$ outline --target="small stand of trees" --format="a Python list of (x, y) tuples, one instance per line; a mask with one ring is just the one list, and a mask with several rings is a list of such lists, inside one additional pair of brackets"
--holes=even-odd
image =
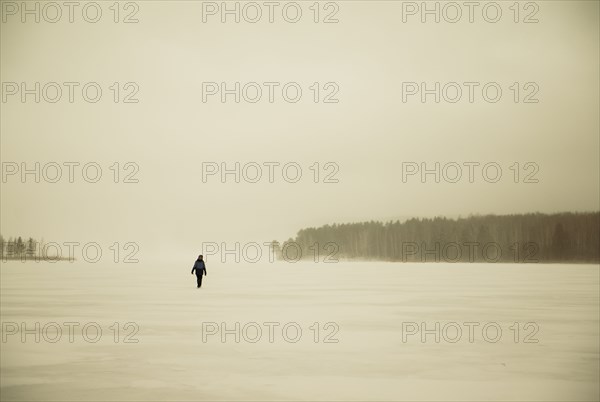
[(64, 259), (59, 257), (46, 255), (43, 239), (39, 241), (31, 237), (25, 238), (20, 236), (16, 237), (9, 237), (7, 241), (1, 234), (0, 237), (0, 260), (4, 261), (9, 260), (17, 260), (26, 261), (28, 260), (53, 259), (51, 260)]

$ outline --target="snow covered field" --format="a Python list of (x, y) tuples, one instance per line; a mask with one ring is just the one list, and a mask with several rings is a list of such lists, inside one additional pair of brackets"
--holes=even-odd
[[(221, 264), (209, 261), (203, 289), (196, 289), (190, 261), (183, 264), (113, 264), (6, 262), (1, 267), (1, 302), (2, 338), (0, 360), (1, 400), (454, 400), (599, 400), (599, 265), (559, 265), (340, 263)], [(21, 322), (29, 332), (21, 333)]]

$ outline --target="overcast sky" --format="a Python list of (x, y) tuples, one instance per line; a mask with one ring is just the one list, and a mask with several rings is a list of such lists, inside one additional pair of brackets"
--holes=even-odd
[[(287, 23), (276, 8), (272, 24), (263, 19), (257, 23), (221, 23), (219, 13), (202, 21), (202, 2), (139, 1), (138, 24), (113, 23), (110, 2), (102, 2), (103, 18), (95, 24), (85, 22), (75, 9), (75, 22), (23, 22), (4, 11), (1, 32), (1, 77), (5, 99), (1, 105), (1, 156), (5, 176), (8, 162), (20, 164), (77, 162), (73, 184), (67, 181), (67, 166), (59, 183), (35, 183), (31, 174), (23, 184), (17, 174), (3, 178), (1, 197), (1, 231), (3, 235), (30, 235), (56, 241), (136, 241), (150, 250), (170, 251), (204, 242), (285, 240), (303, 227), (334, 223), (427, 216), (599, 210), (599, 60), (598, 1), (538, 1), (537, 23), (515, 23), (508, 2), (501, 2), (503, 14), (499, 23), (487, 23), (477, 9), (473, 21), (421, 23), (419, 13), (402, 22), (402, 2), (338, 1), (337, 23), (313, 23), (312, 2), (299, 2), (304, 13), (299, 23)], [(466, 85), (459, 101), (434, 103), (432, 94), (422, 104), (419, 94), (402, 99), (405, 82), (449, 83), (479, 82), (470, 104)], [(22, 104), (19, 93), (8, 96), (6, 82), (26, 83), (79, 82), (70, 104), (66, 85), (58, 103), (35, 102), (30, 94)], [(235, 102), (230, 94), (222, 104), (218, 93), (202, 100), (203, 82), (260, 83), (264, 94), (258, 103)], [(223, 184), (216, 174), (203, 182), (203, 162), (227, 163), (229, 168), (253, 162), (263, 165), (263, 178), (257, 183), (235, 183), (231, 174)], [(427, 163), (430, 168), (453, 162), (463, 166), (463, 178), (457, 183), (435, 182), (431, 174), (423, 184), (418, 174), (403, 180), (403, 162)], [(98, 82), (104, 92), (98, 103), (87, 103), (80, 92), (86, 82)], [(86, 183), (80, 167), (90, 161), (101, 165), (103, 176), (98, 183)], [(125, 83), (136, 82), (138, 103), (113, 103), (112, 83), (120, 82), (119, 100), (136, 88)], [(298, 183), (287, 183), (280, 168), (291, 161), (300, 165), (303, 174)], [(297, 104), (284, 101), (281, 89), (288, 82), (297, 82), (303, 92)], [(481, 89), (488, 82), (497, 82), (504, 91), (496, 104), (483, 99)], [(487, 183), (480, 169), (488, 162), (503, 168), (499, 182)], [(127, 161), (136, 163), (138, 183), (123, 183)], [(469, 183), (466, 162), (476, 162), (474, 183)], [(267, 162), (277, 162), (273, 183), (269, 183)], [(278, 82), (271, 104), (265, 82)], [(323, 103), (324, 97), (337, 89), (337, 103)], [(113, 183), (114, 163), (119, 161), (120, 183)], [(319, 82), (319, 103), (313, 101), (313, 82)], [(510, 87), (517, 81), (520, 87), (518, 104)], [(526, 96), (534, 92), (538, 103), (522, 103)], [(319, 183), (314, 183), (314, 163), (319, 162)], [(519, 183), (514, 183), (514, 162), (519, 163)], [(339, 183), (323, 183), (328, 173)], [(322, 8), (319, 18), (337, 10)], [(527, 173), (538, 183), (524, 183)], [(521, 10), (520, 19), (534, 10)], [(119, 18), (135, 10), (121, 10)], [(246, 173), (255, 176), (250, 164)]]

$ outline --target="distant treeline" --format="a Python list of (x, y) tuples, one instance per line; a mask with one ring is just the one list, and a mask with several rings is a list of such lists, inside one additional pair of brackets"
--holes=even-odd
[(59, 255), (47, 253), (49, 249), (55, 251), (57, 249), (48, 246), (47, 248), (43, 240), (36, 240), (31, 237), (9, 237), (7, 241), (1, 234), (0, 237), (0, 260), (20, 260), (24, 261), (29, 260), (50, 260), (54, 261), (68, 259)]
[(275, 242), (275, 250), (280, 259), (293, 260), (301, 258), (332, 262), (341, 259), (353, 259), (416, 262), (571, 262), (600, 262), (600, 212), (576, 213), (500, 215), (473, 216), (457, 219), (437, 218), (411, 219), (406, 221), (368, 222), (326, 225), (318, 228), (308, 228), (300, 230), (295, 239), (290, 239), (282, 244)]

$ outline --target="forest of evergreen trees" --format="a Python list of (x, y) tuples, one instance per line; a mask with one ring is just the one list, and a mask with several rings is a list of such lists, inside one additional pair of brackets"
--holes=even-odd
[(450, 219), (440, 217), (431, 219), (410, 219), (406, 221), (368, 222), (326, 225), (318, 228), (307, 228), (299, 231), (295, 239), (290, 239), (282, 244), (276, 243), (276, 251), (279, 258), (289, 260), (300, 258), (334, 262), (340, 259), (356, 259), (413, 262), (521, 262), (529, 263), (542, 262), (600, 262), (600, 212), (586, 213), (528, 214), (472, 216), (466, 218)]

